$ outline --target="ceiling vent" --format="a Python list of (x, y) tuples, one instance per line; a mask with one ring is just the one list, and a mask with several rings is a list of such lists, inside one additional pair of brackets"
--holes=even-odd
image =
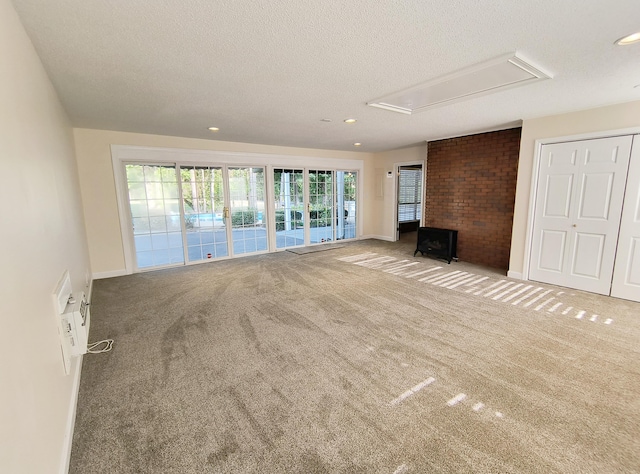
[(550, 78), (552, 77), (528, 63), (513, 53), (475, 65), (404, 90), (397, 92), (367, 103), (367, 105), (405, 114), (411, 114), (436, 107), (450, 104), (511, 88)]

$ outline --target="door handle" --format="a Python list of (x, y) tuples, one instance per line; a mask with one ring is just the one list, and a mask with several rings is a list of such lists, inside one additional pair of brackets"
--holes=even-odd
[(229, 209), (228, 207), (224, 207), (223, 210), (223, 216), (224, 218), (228, 218), (229, 216)]

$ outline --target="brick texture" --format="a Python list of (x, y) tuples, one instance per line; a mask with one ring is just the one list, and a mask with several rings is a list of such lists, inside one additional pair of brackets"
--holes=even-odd
[(521, 128), (512, 129), (428, 142), (426, 183), (425, 222), (427, 226), (458, 230), (457, 254), (460, 260), (506, 270), (508, 268), (519, 151)]

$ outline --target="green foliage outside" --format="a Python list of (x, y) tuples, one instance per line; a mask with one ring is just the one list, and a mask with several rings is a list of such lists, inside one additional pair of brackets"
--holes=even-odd
[(231, 216), (232, 224), (233, 227), (252, 225), (256, 223), (257, 219), (257, 215), (258, 211), (255, 209), (248, 209), (250, 210), (239, 211), (233, 212)]
[(197, 213), (198, 214), (213, 214), (223, 208), (224, 204), (223, 199), (222, 174), (221, 169), (204, 167), (180, 167), (180, 173), (182, 184), (182, 191), (185, 210), (185, 214)]
[(332, 212), (331, 208), (324, 207), (322, 208), (314, 209), (310, 211), (310, 226), (311, 228), (331, 226), (332, 224)]
[[(300, 211), (290, 210), (291, 218), (291, 229), (303, 228), (304, 224), (302, 218), (302, 212)], [(285, 230), (285, 210), (276, 210), (275, 212), (276, 230), (279, 231)]]

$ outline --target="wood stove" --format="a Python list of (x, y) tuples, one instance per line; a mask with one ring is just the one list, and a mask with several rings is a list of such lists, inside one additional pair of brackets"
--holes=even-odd
[(444, 229), (429, 227), (419, 227), (417, 235), (417, 247), (414, 253), (414, 258), (419, 251), (423, 255), (425, 254), (446, 260), (450, 264), (452, 259), (457, 261), (457, 230)]

